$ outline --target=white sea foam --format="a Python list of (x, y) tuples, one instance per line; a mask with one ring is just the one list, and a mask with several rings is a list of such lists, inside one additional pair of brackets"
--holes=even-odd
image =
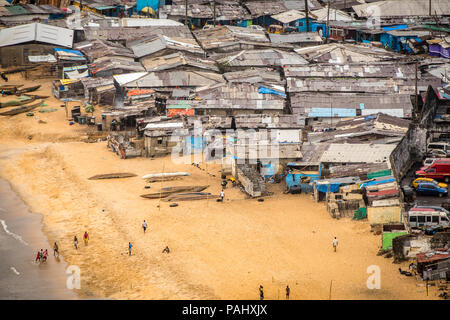
[(20, 274), (16, 269), (15, 267), (10, 267), (10, 268), (16, 275), (20, 275)]
[(9, 231), (8, 228), (8, 227), (5, 221), (0, 219), (1, 225), (2, 223), (3, 228), (6, 233), (7, 234), (11, 236), (17, 240), (28, 246), (28, 243), (23, 240), (22, 237), (14, 233)]

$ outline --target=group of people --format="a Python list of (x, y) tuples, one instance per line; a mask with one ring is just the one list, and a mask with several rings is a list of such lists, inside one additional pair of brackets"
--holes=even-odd
[(48, 252), (46, 248), (45, 251), (42, 248), (41, 250), (37, 252), (37, 254), (35, 262), (43, 263), (47, 261), (48, 257)]
[[(261, 284), (259, 288), (260, 300), (264, 300), (264, 294), (263, 287)], [(290, 288), (288, 284), (285, 289), (286, 291), (286, 300), (289, 300), (290, 296)]]
[[(86, 247), (88, 245), (89, 237), (89, 236), (87, 232), (86, 230), (83, 236), (83, 239)], [(76, 235), (75, 234), (73, 241), (73, 242), (75, 249), (78, 249), (78, 240)]]

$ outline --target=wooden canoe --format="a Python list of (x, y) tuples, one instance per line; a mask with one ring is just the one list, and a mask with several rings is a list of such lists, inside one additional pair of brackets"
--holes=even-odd
[(142, 176), (142, 179), (163, 178), (173, 177), (180, 176), (188, 176), (191, 174), (184, 172), (168, 172), (166, 173), (157, 173), (149, 174)]
[(25, 105), (34, 101), (37, 99), (36, 96), (28, 96), (28, 99), (20, 100), (11, 100), (4, 103), (0, 103), (0, 108), (4, 108), (8, 107)]
[(12, 84), (7, 84), (3, 85), (0, 85), (0, 90), (12, 90), (16, 91), (19, 88), (23, 86), (23, 84), (14, 85)]
[(32, 92), (38, 90), (41, 86), (42, 85), (39, 85), (31, 87), (21, 89), (16, 91), (14, 94), (18, 96), (23, 94), (24, 93)]
[(215, 199), (220, 197), (218, 195), (214, 195), (210, 193), (202, 192), (190, 192), (188, 193), (178, 193), (170, 195), (163, 200), (166, 201), (187, 201), (196, 200), (211, 199)]
[(202, 191), (208, 187), (210, 187), (207, 185), (205, 186), (179, 186), (162, 188), (160, 192), (151, 193), (149, 194), (145, 194), (141, 195), (141, 197), (149, 199), (156, 199), (168, 197), (168, 196), (176, 193), (187, 192), (198, 192)]
[(43, 104), (44, 100), (40, 100), (40, 101), (34, 104), (30, 105), (21, 106), (2, 113), (0, 113), (0, 115), (5, 116), (9, 116), (16, 115), (21, 113), (28, 112), (38, 107)]
[(129, 173), (112, 173), (108, 174), (105, 174), (95, 175), (87, 179), (90, 180), (109, 179), (115, 179), (122, 178), (135, 177), (136, 175), (137, 174)]
[(49, 96), (39, 95), (34, 95), (26, 94), (27, 93), (23, 94), (23, 96), (34, 97), (37, 99), (45, 99), (49, 98)]

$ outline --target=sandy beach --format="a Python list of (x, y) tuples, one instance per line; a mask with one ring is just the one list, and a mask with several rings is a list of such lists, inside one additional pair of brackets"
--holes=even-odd
[[(367, 221), (337, 220), (330, 217), (323, 203), (315, 203), (309, 195), (283, 195), (283, 184), (268, 185), (268, 189), (275, 193), (263, 202), (248, 198), (237, 188), (226, 188), (224, 204), (213, 199), (180, 202), (178, 207), (170, 207), (168, 202), (140, 198), (139, 194), (158, 191), (161, 186), (210, 185), (207, 191), (218, 195), (220, 191), (220, 165), (209, 163), (199, 165), (203, 170), (188, 164), (174, 164), (169, 157), (156, 159), (138, 158), (123, 160), (107, 149), (106, 142), (89, 143), (83, 142), (86, 131), (96, 129), (78, 125), (69, 126), (60, 102), (53, 97), (45, 100), (49, 107), (59, 108), (56, 112), (40, 114), (36, 108), (33, 118), (24, 114), (0, 118), (0, 177), (8, 181), (33, 212), (42, 214), (43, 231), (50, 243), (59, 241), (61, 254), (68, 264), (80, 266), (81, 272), (81, 289), (77, 291), (79, 298), (96, 297), (118, 299), (258, 299), (258, 286), (263, 284), (266, 299), (284, 299), (284, 288), (288, 283), (291, 289), (291, 299), (329, 299), (331, 290), (331, 299), (437, 299), (436, 288), (431, 288), (427, 298), (423, 282), (400, 274), (398, 268), (406, 269), (408, 264), (393, 264), (392, 260), (376, 255), (381, 245), (381, 236), (372, 234)], [(149, 184), (151, 188), (145, 190), (146, 182), (140, 177), (145, 174), (162, 171), (185, 171), (191, 175), (175, 181)], [(366, 268), (375, 264), (381, 268), (381, 290), (369, 290), (366, 285), (367, 277)], [(109, 180), (87, 180), (90, 176), (113, 172), (130, 172), (138, 175), (132, 178)], [(49, 80), (38, 82), (44, 86), (36, 93), (51, 95)], [(88, 247), (81, 243), (84, 231), (89, 231), (90, 239)], [(332, 241), (335, 236), (340, 240), (337, 252), (333, 252)], [(76, 251), (72, 243), (74, 234), (79, 238), (80, 248)], [(145, 218), (149, 227), (145, 235), (142, 230), (141, 223)], [(133, 256), (127, 255), (128, 241), (133, 244)], [(11, 76), (10, 83), (19, 82), (21, 77)], [(171, 249), (170, 255), (161, 252), (167, 245)], [(2, 103), (12, 97), (1, 97)]]

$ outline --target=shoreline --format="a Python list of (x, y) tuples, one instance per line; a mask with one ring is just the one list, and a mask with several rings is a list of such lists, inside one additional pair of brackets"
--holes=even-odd
[[(0, 278), (0, 299), (48, 300), (52, 299), (63, 300), (75, 300), (80, 298), (77, 293), (66, 288), (67, 276), (65, 272), (68, 265), (61, 254), (58, 258), (53, 256), (52, 247), (44, 231), (43, 215), (32, 211), (26, 203), (14, 189), (11, 183), (0, 176), (0, 201), (1, 205), (0, 216), (1, 223), (0, 234), (1, 243), (0, 248), (3, 257), (0, 261), (0, 269), (5, 276)], [(49, 253), (48, 261), (44, 264), (34, 264), (34, 258), (39, 248), (48, 249)]]

